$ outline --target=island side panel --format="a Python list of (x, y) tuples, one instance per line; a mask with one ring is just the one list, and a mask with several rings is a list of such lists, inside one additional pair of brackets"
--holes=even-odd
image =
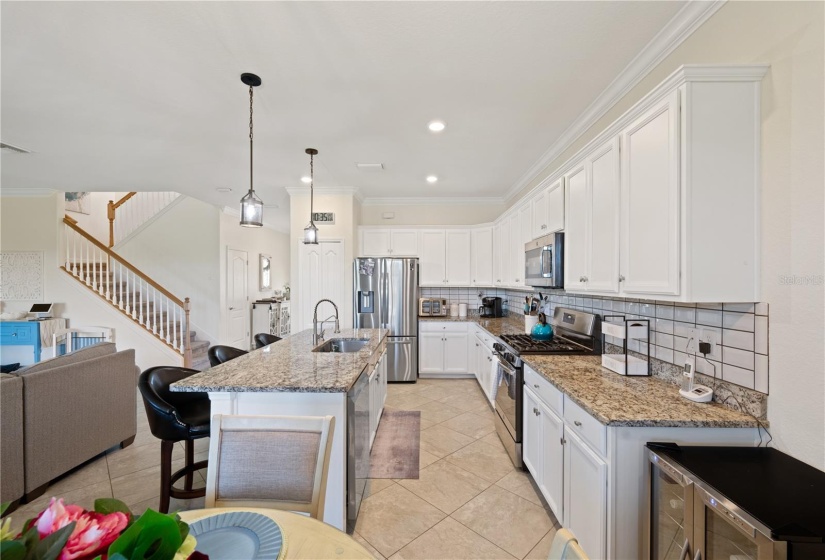
[(333, 416), (335, 420), (325, 503), (324, 522), (341, 530), (346, 531), (346, 444), (347, 416), (346, 393), (248, 392), (214, 393), (210, 392), (211, 414), (260, 415), (304, 416)]

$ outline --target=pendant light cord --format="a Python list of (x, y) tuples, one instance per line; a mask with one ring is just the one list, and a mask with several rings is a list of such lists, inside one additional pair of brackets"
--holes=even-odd
[(310, 168), (311, 172), (310, 177), (311, 179), (310, 183), (311, 189), (311, 198), (310, 219), (310, 223), (314, 225), (314, 154), (310, 154)]
[(253, 88), (251, 85), (249, 88), (249, 95), (250, 107), (249, 116), (250, 114), (249, 123), (249, 130), (250, 152), (250, 191), (253, 191)]

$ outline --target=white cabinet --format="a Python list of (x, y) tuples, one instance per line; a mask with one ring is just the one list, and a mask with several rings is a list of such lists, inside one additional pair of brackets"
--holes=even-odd
[(468, 359), (469, 334), (468, 323), (440, 321), (420, 322), (419, 353), (419, 373), (424, 376), (453, 375), (465, 375), (471, 371)]
[(564, 514), (564, 526), (574, 534), (589, 558), (606, 558), (607, 478), (607, 463), (589, 448), (575, 433), (565, 429), (564, 478), (565, 487)]
[(370, 432), (370, 447), (372, 447), (384, 408), (387, 394), (387, 355), (385, 351), (381, 356), (370, 374), (368, 385), (370, 408), (369, 412), (370, 416), (369, 420)]
[(446, 274), (446, 284), (456, 286), (469, 286), (471, 282), (471, 232), (468, 230), (446, 230), (446, 260), (445, 264)]
[(361, 245), (360, 256), (372, 256), (376, 257), (387, 256), (418, 256), (418, 231), (410, 229), (361, 229)]
[[(523, 461), (525, 466), (533, 475), (537, 485), (541, 486), (541, 456), (544, 442), (541, 436), (541, 424), (537, 414), (539, 410), (539, 399), (532, 391), (525, 387), (523, 395)], [(557, 518), (562, 519), (561, 511), (554, 509), (554, 512)]]
[(678, 294), (680, 253), (679, 232), (679, 92), (675, 92), (654, 106), (621, 133), (622, 166), (621, 199), (622, 251), (621, 273), (623, 277), (623, 291), (627, 293), (662, 294)]
[(547, 234), (548, 210), (548, 189), (541, 189), (534, 197), (531, 202), (532, 210), (532, 238), (535, 239), (543, 236)]
[[(511, 287), (523, 286), (523, 282), (519, 282), (523, 277), (523, 270), (518, 269), (519, 257), (517, 249), (521, 234), (520, 213), (517, 209), (510, 216), (508, 220), (508, 231), (509, 229), (508, 243), (506, 247), (507, 259), (507, 270), (502, 272), (504, 276), (503, 281), (504, 285)], [(523, 259), (524, 248), (522, 247), (521, 253)]]
[(423, 230), (420, 236), (419, 275), (419, 284), (422, 286), (444, 286), (446, 283), (446, 232), (443, 230)]
[(483, 287), (494, 286), (493, 271), (493, 228), (489, 227), (472, 229), (471, 252), (471, 285)]
[(492, 397), (493, 383), (496, 377), (494, 354), (492, 349), (492, 345), (495, 339), (483, 330), (479, 328), (479, 332), (471, 336), (471, 341), (469, 347), (470, 355), (469, 359), (471, 364), (473, 364), (473, 372), (488, 401), (493, 405)]
[(597, 291), (603, 293), (617, 293), (619, 284), (619, 147), (617, 137), (599, 147), (565, 176), (566, 189), (565, 234), (565, 289), (569, 291)]
[(526, 241), (538, 238), (564, 229), (564, 194), (563, 181), (559, 179), (537, 193), (531, 202), (532, 210), (531, 238)]
[(494, 287), (503, 287), (507, 285), (508, 272), (509, 266), (509, 232), (510, 230), (509, 217), (501, 219), (494, 227)]
[(533, 390), (524, 387), (524, 398), (523, 422), (524, 428), (523, 458), (525, 465), (533, 475), (537, 485), (559, 521), (564, 519), (563, 501), (564, 493), (564, 425), (562, 420)]

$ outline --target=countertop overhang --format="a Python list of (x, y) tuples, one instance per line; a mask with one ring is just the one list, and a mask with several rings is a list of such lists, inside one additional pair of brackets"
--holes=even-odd
[(326, 341), (343, 338), (356, 338), (369, 340), (359, 352), (345, 353), (325, 353), (311, 351), (323, 342), (312, 345), (312, 329), (295, 333), (284, 339), (194, 375), (171, 385), (172, 392), (288, 392), (345, 393), (351, 388), (365, 367), (376, 362), (388, 333), (387, 329), (341, 329), (340, 333), (326, 333)]

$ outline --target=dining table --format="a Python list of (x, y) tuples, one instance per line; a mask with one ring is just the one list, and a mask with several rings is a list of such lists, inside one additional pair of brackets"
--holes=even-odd
[(305, 515), (274, 509), (243, 507), (223, 507), (180, 511), (180, 519), (189, 524), (217, 515), (232, 512), (249, 512), (258, 513), (275, 521), (282, 531), (284, 544), (278, 560), (293, 559), (338, 559), (371, 560), (374, 556), (352, 537), (332, 526)]

